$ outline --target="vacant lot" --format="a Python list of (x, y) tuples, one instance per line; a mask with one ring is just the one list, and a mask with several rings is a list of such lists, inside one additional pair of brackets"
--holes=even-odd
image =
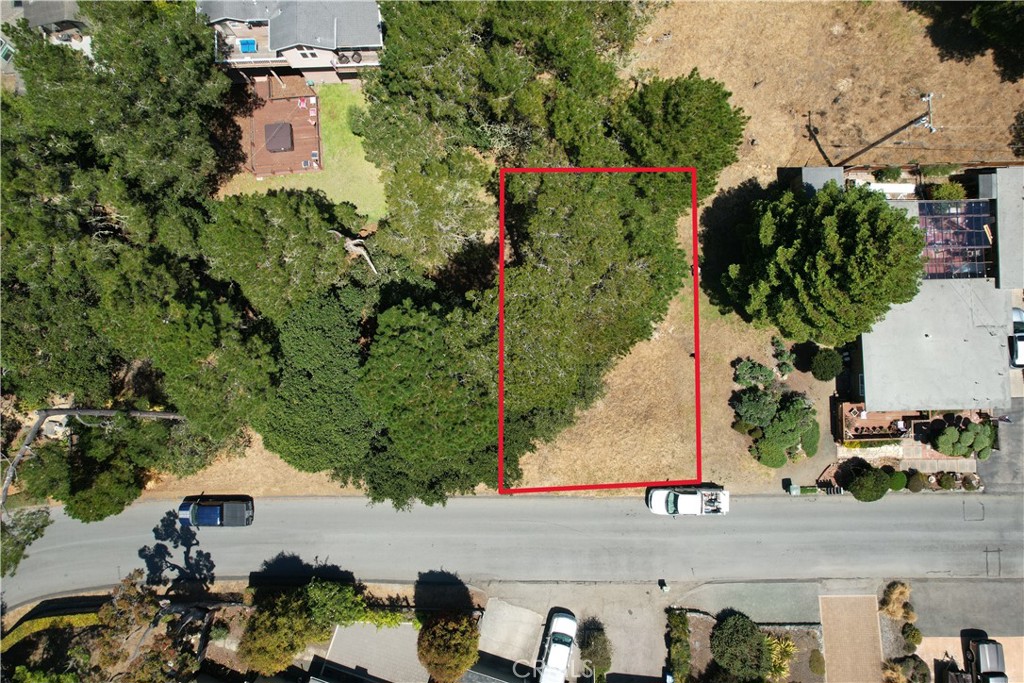
[(319, 85), (317, 91), (320, 109), (320, 120), (324, 162), (323, 171), (279, 176), (258, 180), (250, 173), (244, 170), (222, 188), (221, 195), (227, 195), (258, 192), (281, 188), (302, 189), (311, 188), (321, 190), (334, 202), (350, 202), (373, 223), (385, 214), (384, 191), (376, 167), (366, 160), (361, 139), (353, 134), (349, 122), (349, 112), (352, 107), (362, 108), (366, 106), (362, 92), (355, 86), (347, 84)]
[(723, 173), (722, 186), (727, 188), (751, 177), (770, 181), (779, 166), (826, 165), (806, 131), (808, 111), (825, 151), (835, 163), (927, 111), (920, 94), (933, 92), (935, 134), (914, 126), (857, 159), (857, 163), (882, 164), (1012, 160), (1008, 145), (1014, 114), (1024, 101), (1024, 82), (1002, 83), (989, 54), (968, 63), (941, 61), (926, 32), (927, 20), (897, 3), (753, 3), (674, 3), (662, 9), (638, 44), (631, 70), (652, 69), (664, 77), (683, 76), (696, 66), (702, 75), (722, 81), (751, 119), (740, 162)]
[[(912, 127), (856, 160), (860, 163), (890, 164), (1009, 160), (1009, 127), (1024, 98), (1023, 84), (1002, 83), (988, 54), (968, 64), (941, 60), (925, 31), (927, 20), (895, 3), (676, 3), (663, 7), (637, 44), (629, 73), (651, 70), (665, 78), (684, 75), (696, 67), (703, 76), (721, 80), (750, 118), (739, 162), (724, 171), (719, 185), (724, 191), (752, 178), (764, 184), (774, 179), (777, 167), (827, 164), (806, 130), (809, 110), (826, 154), (835, 163), (926, 111), (919, 95), (932, 91), (936, 133)], [(692, 313), (689, 290), (682, 293), (651, 341), (640, 344), (608, 375), (606, 397), (583, 415), (576, 426), (523, 460), (524, 486), (685, 478), (695, 471), (692, 409)], [(748, 355), (765, 363), (770, 357), (771, 330), (754, 330), (734, 315), (720, 315), (701, 295), (701, 365), (703, 477), (739, 491), (779, 491), (782, 477), (809, 484), (833, 454), (827, 419), (829, 386), (798, 372), (790, 381), (792, 388), (807, 392), (818, 408), (823, 443), (818, 457), (774, 472), (759, 465), (746, 453), (746, 439), (730, 429), (731, 360)], [(680, 221), (680, 243), (689, 244), (689, 220)]]

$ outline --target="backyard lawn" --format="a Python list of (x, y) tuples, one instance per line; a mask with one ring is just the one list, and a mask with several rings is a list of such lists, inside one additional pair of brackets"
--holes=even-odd
[(372, 222), (379, 220), (386, 212), (383, 186), (380, 180), (378, 169), (366, 160), (361, 139), (352, 133), (349, 123), (349, 109), (354, 106), (365, 107), (363, 93), (343, 83), (318, 86), (318, 95), (321, 114), (320, 120), (324, 166), (322, 171), (277, 176), (259, 180), (247, 171), (243, 171), (230, 180), (221, 190), (222, 195), (252, 193), (281, 188), (322, 190), (333, 202), (350, 202)]

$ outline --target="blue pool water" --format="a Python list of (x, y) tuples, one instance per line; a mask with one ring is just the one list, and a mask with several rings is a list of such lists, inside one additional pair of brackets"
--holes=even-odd
[(240, 51), (243, 53), (255, 53), (257, 49), (256, 39), (242, 39), (237, 42), (239, 42)]

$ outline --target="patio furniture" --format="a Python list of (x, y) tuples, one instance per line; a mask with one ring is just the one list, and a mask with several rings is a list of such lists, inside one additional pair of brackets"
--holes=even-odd
[(317, 103), (317, 97), (315, 96), (309, 96), (308, 100), (309, 104), (314, 105), (318, 104)]
[(317, 110), (315, 107), (309, 109), (309, 116), (314, 119), (317, 115)]
[(310, 161), (308, 160), (301, 160), (301, 165), (303, 169), (307, 169), (310, 168)]
[(311, 153), (311, 159), (315, 161), (319, 159), (319, 151), (314, 149)]
[(301, 109), (305, 109), (307, 108), (307, 104), (306, 99), (305, 97), (300, 97), (298, 100), (298, 108)]
[(351, 58), (352, 62), (356, 63), (357, 64), (361, 62), (362, 60), (361, 54), (358, 52), (353, 52)]

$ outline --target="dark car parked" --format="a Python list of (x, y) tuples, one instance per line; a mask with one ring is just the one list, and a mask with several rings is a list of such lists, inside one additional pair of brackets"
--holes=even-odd
[(210, 526), (250, 526), (254, 519), (254, 502), (252, 496), (242, 495), (202, 495), (186, 497), (179, 506), (178, 511), (179, 523), (183, 526), (205, 527)]

